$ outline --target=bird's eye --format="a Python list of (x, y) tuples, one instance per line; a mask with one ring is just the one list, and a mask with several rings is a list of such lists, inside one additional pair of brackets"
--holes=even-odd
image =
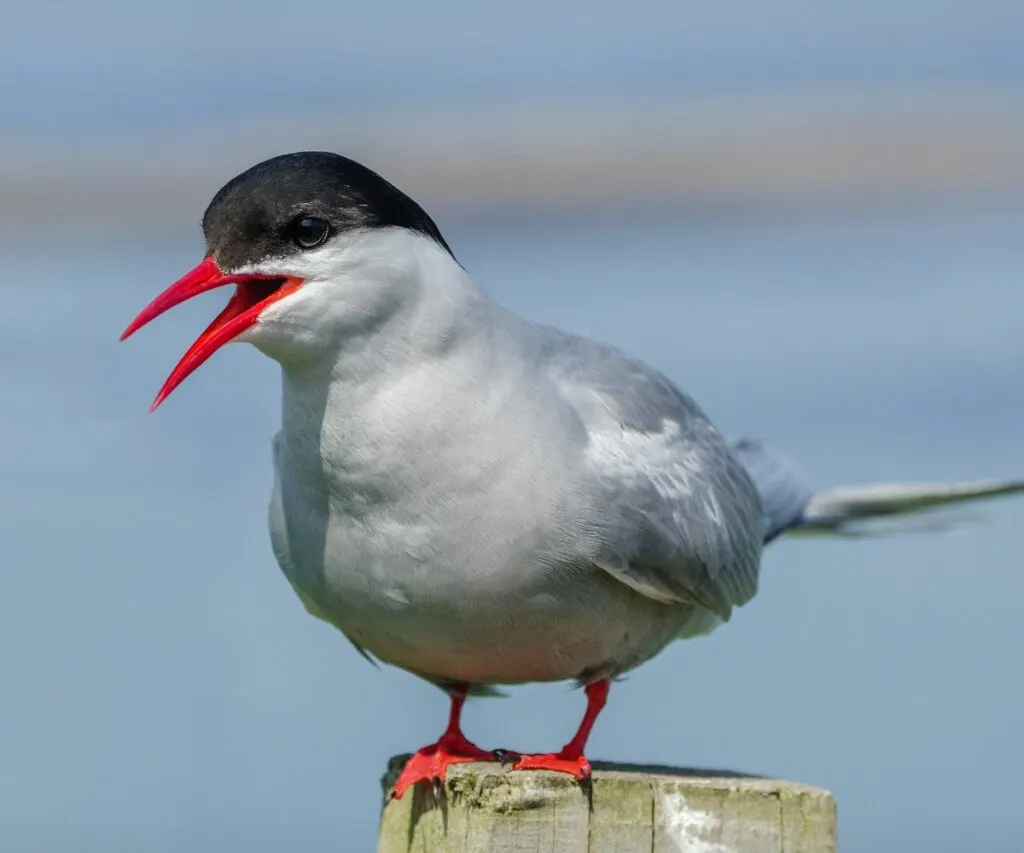
[(304, 249), (311, 249), (324, 243), (330, 235), (330, 228), (328, 223), (322, 219), (311, 217), (299, 217), (291, 224), (290, 231), (292, 239), (297, 246)]

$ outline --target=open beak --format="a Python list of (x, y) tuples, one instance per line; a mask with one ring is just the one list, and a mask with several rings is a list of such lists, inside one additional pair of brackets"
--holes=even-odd
[(243, 274), (223, 273), (211, 256), (207, 256), (201, 263), (165, 290), (143, 309), (122, 334), (120, 340), (124, 340), (140, 328), (171, 308), (203, 292), (230, 284), (236, 284), (235, 292), (223, 310), (200, 335), (182, 357), (162, 386), (149, 411), (155, 410), (171, 393), (180, 384), (218, 349), (255, 324), (263, 310), (269, 305), (292, 293), (302, 285), (303, 280), (299, 278), (258, 274)]

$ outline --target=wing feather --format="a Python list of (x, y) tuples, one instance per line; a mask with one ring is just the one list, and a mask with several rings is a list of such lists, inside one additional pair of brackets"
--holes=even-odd
[(742, 605), (756, 593), (763, 535), (762, 511), (756, 487), (726, 441), (696, 404), (661, 374), (611, 348), (581, 341), (573, 351), (561, 355), (554, 376), (563, 397), (575, 407), (587, 436), (583, 489), (595, 508), (589, 558), (608, 573), (641, 594), (660, 602), (694, 602), (728, 620), (733, 607)]

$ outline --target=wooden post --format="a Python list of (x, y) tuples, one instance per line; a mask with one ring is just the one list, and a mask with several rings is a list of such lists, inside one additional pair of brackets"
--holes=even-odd
[[(512, 853), (517, 850), (539, 853), (834, 853), (836, 846), (836, 807), (832, 795), (824, 790), (788, 782), (723, 772), (595, 763), (592, 780), (582, 785), (569, 776), (545, 772), (506, 771), (496, 764), (463, 764), (451, 768), (440, 799), (422, 784), (383, 807), (377, 853)], [(394, 757), (381, 783), (387, 793), (407, 756)]]

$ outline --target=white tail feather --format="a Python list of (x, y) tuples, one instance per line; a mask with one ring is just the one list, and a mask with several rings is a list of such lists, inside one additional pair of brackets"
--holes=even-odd
[(897, 517), (913, 514), (935, 512), (971, 501), (1024, 493), (1024, 480), (1008, 480), (942, 484), (883, 484), (835, 489), (813, 495), (806, 505), (798, 523), (790, 527), (790, 532), (825, 533), (853, 536), (926, 529), (944, 529), (964, 520), (962, 516), (954, 518), (922, 517), (894, 522)]

